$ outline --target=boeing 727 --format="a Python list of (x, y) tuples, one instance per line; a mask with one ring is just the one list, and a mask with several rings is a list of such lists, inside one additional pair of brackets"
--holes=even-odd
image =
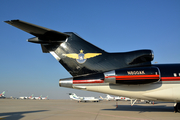
[(153, 50), (146, 49), (127, 52), (111, 53), (105, 51), (88, 42), (73, 32), (64, 32), (64, 33), (56, 31), (36, 25), (19, 20), (13, 20), (9, 21), (5, 21), (5, 22), (22, 30), (35, 36), (34, 38), (30, 38), (28, 41), (33, 43), (40, 44), (42, 49), (43, 53), (51, 53), (55, 58), (73, 77), (59, 80), (59, 85), (62, 87), (98, 92), (115, 95), (116, 96), (124, 96), (128, 97), (132, 99), (141, 99), (153, 101), (162, 101), (175, 102), (174, 106), (175, 112), (180, 111), (180, 91), (180, 71), (180, 64), (152, 64), (151, 62), (154, 58)]

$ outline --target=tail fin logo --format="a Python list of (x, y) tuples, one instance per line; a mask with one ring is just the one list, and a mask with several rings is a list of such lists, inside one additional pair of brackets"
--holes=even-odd
[(82, 49), (81, 49), (79, 54), (74, 53), (68, 54), (63, 54), (64, 56), (74, 59), (76, 59), (77, 62), (81, 64), (85, 63), (87, 59), (92, 58), (103, 54), (101, 53), (88, 53), (84, 54)]

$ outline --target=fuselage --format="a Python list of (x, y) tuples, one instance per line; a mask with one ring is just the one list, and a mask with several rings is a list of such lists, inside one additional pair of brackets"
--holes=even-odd
[(77, 89), (99, 92), (103, 93), (110, 94), (118, 96), (123, 96), (131, 98), (142, 99), (146, 100), (161, 101), (180, 102), (180, 93), (177, 91), (180, 91), (180, 64), (154, 64), (153, 67), (157, 67), (159, 69), (159, 73), (160, 77), (159, 81), (153, 83), (145, 84), (114, 84), (101, 82), (94, 80), (94, 82), (79, 82), (78, 84), (72, 80), (70, 79), (66, 81), (66, 86), (63, 82), (65, 82), (60, 80), (60, 85), (66, 87)]

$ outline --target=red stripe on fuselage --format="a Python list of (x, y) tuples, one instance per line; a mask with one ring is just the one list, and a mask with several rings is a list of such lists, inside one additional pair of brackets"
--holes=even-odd
[(98, 83), (104, 83), (104, 80), (73, 80), (73, 84), (85, 84)]
[(106, 76), (106, 78), (116, 78), (116, 80), (139, 80), (152, 79), (159, 79), (159, 75), (128, 75), (126, 76)]
[(161, 81), (180, 81), (180, 77), (161, 77)]
[[(151, 79), (159, 79), (159, 75), (132, 75), (130, 76), (106, 76), (106, 78), (111, 78), (115, 77), (117, 81), (118, 80), (143, 80), (148, 79), (146, 80)], [(100, 83), (104, 83), (104, 80), (73, 80), (73, 84), (85, 84)], [(180, 81), (180, 77), (161, 77), (161, 81)]]

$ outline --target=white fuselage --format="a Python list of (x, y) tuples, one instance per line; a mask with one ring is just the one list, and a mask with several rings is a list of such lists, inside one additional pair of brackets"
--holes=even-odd
[(165, 101), (176, 102), (180, 102), (180, 92), (177, 91), (180, 91), (180, 84), (174, 83), (170, 82), (172, 83), (163, 82), (165, 83), (160, 82), (158, 83), (145, 84), (137, 85), (121, 85), (117, 84), (101, 83), (94, 85), (96, 84), (90, 85), (84, 84), (77, 85), (77, 84), (72, 86), (74, 86), (73, 88), (79, 89), (78, 88), (82, 90), (82, 86), (84, 88), (83, 90), (99, 92), (103, 93), (110, 94), (118, 96), (123, 96), (128, 97), (132, 99), (134, 98), (139, 99), (151, 100), (158, 101)]

